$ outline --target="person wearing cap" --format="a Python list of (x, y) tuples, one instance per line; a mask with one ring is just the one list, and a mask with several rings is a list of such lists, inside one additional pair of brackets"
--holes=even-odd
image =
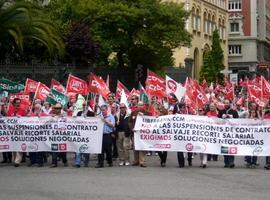
[(98, 155), (98, 162), (95, 168), (103, 168), (104, 166), (104, 155), (106, 152), (106, 159), (108, 163), (109, 167), (111, 167), (113, 166), (112, 157), (112, 138), (111, 134), (113, 133), (115, 126), (115, 119), (108, 111), (108, 106), (106, 105), (102, 105), (101, 107), (101, 111), (102, 119), (104, 123), (103, 134), (102, 146), (102, 150), (101, 154)]
[(130, 132), (128, 124), (129, 114), (127, 111), (127, 108), (125, 104), (124, 103), (120, 103), (120, 110), (117, 123), (116, 124), (117, 142), (117, 146), (120, 163), (118, 164), (121, 166), (126, 165), (124, 166), (129, 166), (130, 164), (129, 150), (130, 148)]
[[(65, 168), (66, 167), (68, 166), (67, 161), (67, 153), (65, 152), (52, 152), (52, 166), (51, 164), (50, 168), (54, 168), (57, 167), (58, 163), (57, 162), (58, 157), (62, 158), (62, 160), (64, 164)], [(62, 112), (62, 105), (60, 103), (56, 103), (53, 107), (53, 112), (52, 116), (55, 117), (62, 117), (65, 113)]]
[[(75, 153), (75, 167), (80, 168), (81, 164), (81, 156), (85, 157), (84, 158), (84, 167), (88, 167), (89, 165), (90, 158), (90, 154), (88, 153)], [(77, 115), (77, 116), (82, 117), (94, 117), (95, 115), (95, 113), (94, 112), (89, 110), (88, 107), (87, 102), (83, 102), (82, 107), (83, 105), (83, 110), (78, 112)]]
[[(133, 132), (135, 125), (136, 119), (138, 115), (149, 115), (149, 113), (145, 110), (144, 105), (145, 104), (141, 101), (139, 101), (137, 105), (137, 109), (131, 112), (131, 114), (129, 118), (128, 125), (129, 123), (129, 129), (133, 131), (130, 132), (134, 135), (134, 130)], [(135, 166), (146, 167), (145, 163), (145, 159), (146, 151), (141, 151), (135, 150), (135, 145), (133, 142), (134, 148), (134, 161), (132, 166)]]

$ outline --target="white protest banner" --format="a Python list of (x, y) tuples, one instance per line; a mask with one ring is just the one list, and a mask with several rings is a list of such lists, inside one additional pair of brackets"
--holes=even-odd
[(14, 151), (29, 152), (47, 151), (66, 152), (95, 153), (101, 153), (104, 122), (99, 118), (95, 117), (88, 118), (80, 117), (19, 117), (2, 117), (0, 120), (0, 152)]
[(156, 118), (157, 117), (143, 116), (138, 116), (136, 121), (134, 137), (135, 139), (135, 150), (156, 151), (173, 151), (192, 152), (227, 155), (239, 155), (270, 156), (270, 120), (240, 119), (223, 119), (203, 116), (185, 115), (167, 115)]

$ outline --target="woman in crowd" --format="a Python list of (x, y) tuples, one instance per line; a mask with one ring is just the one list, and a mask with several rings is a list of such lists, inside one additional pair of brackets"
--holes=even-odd
[[(247, 164), (245, 165), (249, 168), (255, 168), (257, 163), (257, 156), (245, 156), (245, 160)], [(252, 119), (258, 119), (259, 117), (258, 118), (258, 113), (256, 109), (251, 109), (253, 110), (250, 110), (249, 114), (249, 118)]]
[[(167, 151), (160, 151), (159, 150), (158, 155), (160, 159), (160, 163), (161, 167), (166, 167), (167, 155)], [(168, 112), (164, 107), (163, 105), (159, 104), (157, 108), (158, 116), (167, 115), (168, 113)]]
[[(217, 117), (218, 115), (218, 113), (215, 103), (210, 103), (209, 108), (209, 110), (206, 114), (206, 116), (211, 117)], [(212, 154), (208, 154), (207, 159), (208, 161), (212, 161), (210, 160), (213, 159), (213, 161), (218, 161), (218, 155)]]
[[(29, 152), (30, 164), (28, 166), (30, 167), (36, 164), (39, 166), (37, 167), (42, 167), (44, 164), (44, 158), (45, 152)], [(33, 108), (31, 113), (29, 113), (29, 116), (32, 117), (36, 117), (49, 116), (42, 111), (42, 107), (41, 105), (42, 104), (36, 103)]]
[[(201, 161), (200, 167), (205, 168), (206, 168), (207, 162), (207, 154), (203, 153), (200, 153), (200, 163)], [(203, 116), (205, 115), (205, 110), (203, 108), (199, 108), (198, 111), (198, 115)]]

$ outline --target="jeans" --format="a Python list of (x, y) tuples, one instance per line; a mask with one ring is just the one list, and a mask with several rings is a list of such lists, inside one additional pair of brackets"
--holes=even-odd
[(88, 153), (75, 153), (75, 165), (80, 165), (81, 163), (81, 156), (85, 157), (84, 158), (84, 165), (87, 166), (88, 166), (90, 158), (90, 154)]

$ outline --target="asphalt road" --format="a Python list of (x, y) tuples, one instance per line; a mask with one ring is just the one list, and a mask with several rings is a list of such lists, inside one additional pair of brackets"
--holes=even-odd
[(58, 168), (51, 169), (48, 165), (42, 168), (32, 167), (28, 167), (24, 164), (17, 168), (4, 164), (0, 164), (0, 200), (106, 200), (126, 200), (130, 199), (151, 200), (175, 200), (173, 199), (197, 200), (201, 199), (206, 200), (214, 199), (221, 200), (238, 199), (242, 200), (269, 199), (270, 195), (270, 171), (264, 170), (263, 166), (265, 162), (264, 158), (259, 159), (260, 166), (255, 169), (250, 169), (246, 168), (242, 157), (236, 158), (236, 168), (233, 169), (223, 168), (223, 162), (220, 156), (220, 161), (216, 162), (209, 162), (207, 168), (203, 169), (199, 167), (199, 156), (195, 156), (192, 167), (177, 168), (176, 153), (169, 153), (167, 167), (162, 169), (159, 165), (159, 161), (157, 156), (147, 157), (147, 168), (117, 166), (116, 161), (114, 167), (107, 167), (100, 169), (95, 169), (94, 166), (97, 162), (92, 160), (89, 168), (82, 167), (79, 169), (72, 167), (72, 155), (69, 156), (69, 167), (64, 167), (60, 163)]

